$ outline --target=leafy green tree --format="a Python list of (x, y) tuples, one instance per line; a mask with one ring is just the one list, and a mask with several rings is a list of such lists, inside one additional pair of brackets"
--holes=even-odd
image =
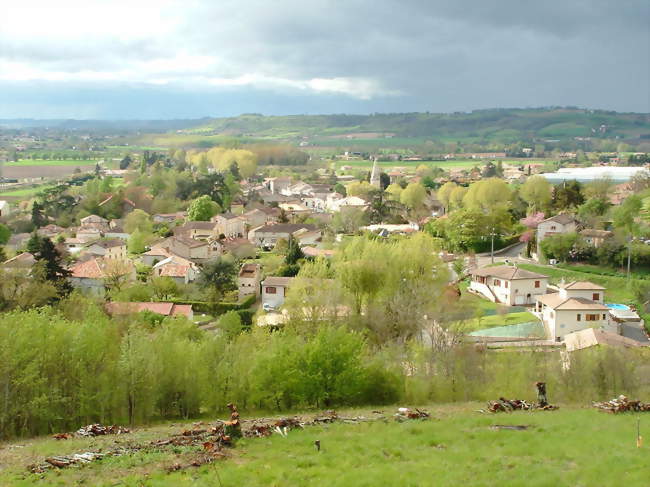
[(133, 161), (129, 153), (120, 161), (120, 166), (119, 164), (120, 169), (124, 170), (128, 168), (132, 163)]
[(237, 273), (237, 267), (234, 262), (220, 257), (202, 265), (198, 281), (203, 288), (213, 288), (222, 294), (230, 290), (236, 289), (235, 280)]
[(304, 259), (305, 256), (300, 246), (299, 240), (290, 235), (289, 237), (287, 250), (286, 254), (285, 261), (287, 265), (292, 265), (297, 264), (298, 260)]
[(2, 245), (6, 244), (9, 240), (11, 236), (11, 230), (5, 225), (1, 223), (0, 224), (0, 245)]
[(72, 273), (63, 265), (61, 253), (57, 249), (51, 239), (47, 238), (42, 238), (38, 249), (34, 254), (38, 266), (40, 266), (41, 276), (43, 280), (50, 282), (56, 286), (60, 296), (64, 296), (68, 294), (72, 291), (72, 287), (67, 278)]
[(582, 192), (582, 185), (574, 180), (572, 181), (566, 181), (554, 187), (552, 202), (552, 206), (557, 210), (562, 210), (576, 208), (584, 203), (584, 196)]
[(218, 212), (217, 206), (208, 195), (204, 195), (192, 201), (188, 208), (188, 219), (192, 221), (208, 221)]
[(47, 225), (47, 218), (44, 212), (43, 206), (37, 201), (34, 201), (32, 206), (31, 219), (32, 224), (37, 228)]
[(234, 311), (229, 311), (220, 317), (218, 321), (218, 329), (230, 340), (234, 339), (237, 336), (243, 331), (243, 327), (242, 323), (241, 318), (238, 312), (233, 310)]
[(152, 277), (149, 282), (155, 299), (159, 301), (167, 301), (176, 298), (180, 292), (177, 283), (172, 278), (163, 276), (164, 277)]
[(427, 194), (426, 189), (419, 183), (409, 183), (407, 187), (404, 189), (400, 195), (400, 202), (408, 208), (412, 210), (415, 210), (422, 207), (426, 198)]
[(550, 259), (556, 259), (562, 262), (566, 262), (568, 260), (569, 256), (577, 241), (577, 234), (573, 233), (554, 235), (545, 238), (540, 244), (541, 250), (546, 257)]
[(334, 191), (342, 195), (343, 196), (347, 196), (347, 194), (346, 189), (344, 185), (340, 183), (336, 183), (334, 187)]
[(134, 209), (125, 217), (124, 224), (125, 231), (130, 234), (137, 230), (144, 234), (151, 234), (153, 231), (153, 225), (149, 214), (140, 209)]
[(637, 194), (629, 196), (613, 213), (613, 222), (614, 226), (623, 232), (628, 242), (627, 271), (628, 279), (630, 278), (632, 245), (633, 238), (639, 230), (640, 226), (637, 220), (643, 207), (643, 201)]
[(146, 251), (145, 237), (138, 228), (131, 233), (127, 242), (127, 247), (129, 252), (133, 254), (140, 254)]
[(528, 178), (521, 187), (519, 193), (522, 199), (528, 203), (532, 213), (543, 211), (550, 205), (552, 197), (552, 186), (544, 176), (535, 175)]

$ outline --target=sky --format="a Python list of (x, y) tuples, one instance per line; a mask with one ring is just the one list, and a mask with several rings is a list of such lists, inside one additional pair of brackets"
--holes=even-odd
[(449, 112), (498, 107), (570, 106), (650, 113), (650, 2), (646, 0), (349, 0), (62, 0), (0, 0), (0, 118), (151, 119), (192, 118), (257, 113), (272, 115), (314, 113)]

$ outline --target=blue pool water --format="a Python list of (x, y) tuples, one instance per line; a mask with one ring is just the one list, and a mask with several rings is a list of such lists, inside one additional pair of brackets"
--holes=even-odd
[(611, 309), (624, 310), (628, 310), (631, 309), (627, 306), (623, 304), (611, 303), (606, 303), (606, 306)]

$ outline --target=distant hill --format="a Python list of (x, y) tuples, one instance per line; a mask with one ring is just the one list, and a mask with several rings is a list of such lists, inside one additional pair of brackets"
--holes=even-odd
[(629, 140), (650, 139), (650, 114), (625, 113), (569, 108), (541, 108), (537, 109), (501, 109), (479, 110), (468, 113), (438, 114), (428, 113), (411, 113), (356, 115), (315, 115), (265, 116), (254, 114), (247, 114), (236, 117), (212, 119), (200, 126), (186, 130), (187, 133), (200, 134), (287, 138), (308, 136), (325, 137), (335, 137), (351, 134), (355, 137), (363, 137), (364, 132), (377, 137), (428, 137), (436, 139), (512, 142), (536, 138), (557, 139), (579, 137), (621, 138)]

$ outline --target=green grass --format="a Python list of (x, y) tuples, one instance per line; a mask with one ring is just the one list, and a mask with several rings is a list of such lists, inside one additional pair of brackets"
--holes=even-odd
[(544, 274), (548, 276), (551, 284), (558, 284), (563, 277), (566, 282), (574, 281), (589, 281), (606, 287), (605, 296), (605, 301), (615, 303), (633, 304), (635, 298), (627, 279), (622, 277), (605, 276), (563, 268), (558, 268), (527, 264), (519, 264), (519, 267), (527, 270)]
[(80, 166), (95, 165), (99, 160), (51, 160), (27, 159), (25, 160), (20, 160), (16, 162), (10, 162), (4, 163), (5, 167), (12, 167), (35, 166)]
[(511, 325), (533, 321), (538, 321), (538, 319), (532, 314), (528, 312), (513, 312), (515, 313), (497, 314), (473, 319), (465, 322), (463, 326), (468, 332), (483, 329)]
[(35, 195), (46, 188), (45, 184), (44, 186), (40, 186), (20, 189), (2, 192), (0, 192), (0, 196), (17, 197), (30, 197)]
[[(618, 486), (635, 487), (648, 485), (648, 447), (636, 448), (636, 419), (643, 414), (610, 415), (594, 410), (565, 408), (552, 412), (517, 412), (509, 414), (481, 414), (475, 411), (483, 404), (437, 405), (428, 408), (432, 415), (430, 420), (399, 423), (392, 420), (393, 407), (385, 409), (388, 420), (355, 424), (335, 424), (290, 431), (287, 438), (277, 435), (261, 439), (242, 439), (229, 453), (229, 457), (214, 464), (167, 474), (164, 469), (176, 462), (186, 464), (192, 457), (187, 447), (157, 452), (149, 450), (129, 456), (109, 458), (80, 468), (70, 468), (41, 475), (26, 474), (25, 465), (42, 460), (45, 455), (70, 453), (110, 446), (113, 442), (148, 441), (180, 430), (181, 426), (143, 430), (128, 436), (71, 440), (59, 442), (50, 439), (15, 442), (24, 448), (0, 448), (0, 485), (9, 487), (82, 485), (148, 487), (175, 486), (288, 486), (494, 486), (586, 486)], [(528, 425), (528, 430), (518, 431), (493, 429), (493, 425)], [(642, 419), (642, 435), (650, 438), (650, 426)], [(349, 412), (372, 417), (369, 410)], [(322, 447), (319, 454), (313, 445), (317, 439)]]

